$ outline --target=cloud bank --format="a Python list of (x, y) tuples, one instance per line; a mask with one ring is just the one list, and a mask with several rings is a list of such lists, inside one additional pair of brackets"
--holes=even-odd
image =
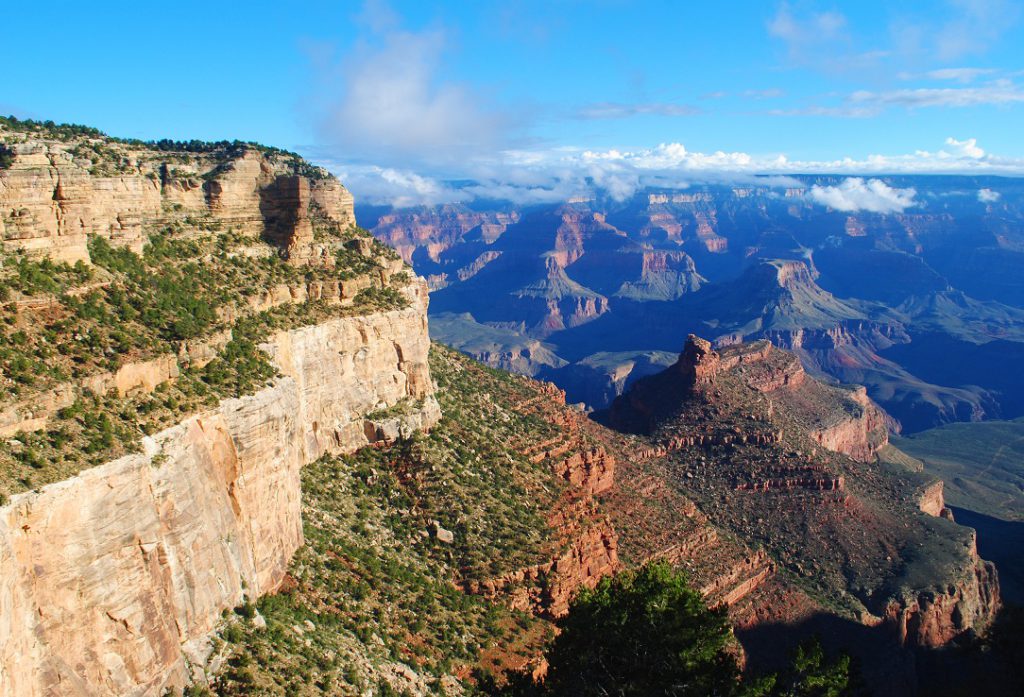
[[(986, 152), (975, 138), (948, 138), (932, 150), (820, 160), (790, 158), (785, 152), (697, 151), (668, 140), (652, 147), (599, 149), (550, 144), (540, 139), (548, 122), (570, 123), (569, 133), (593, 132), (606, 139), (628, 119), (657, 119), (659, 134), (697, 115), (729, 114), (730, 103), (773, 100), (773, 108), (748, 115), (868, 118), (898, 110), (955, 109), (986, 106), (1007, 109), (1024, 102), (1023, 73), (966, 64), (959, 59), (975, 51), (973, 45), (954, 36), (961, 28), (991, 44), (1000, 37), (1011, 14), (1004, 0), (949, 0), (943, 14), (920, 18), (931, 33), (915, 36), (914, 27), (891, 25), (878, 44), (866, 44), (841, 11), (815, 11), (810, 2), (781, 3), (764, 28), (784, 49), (787, 60), (810, 69), (867, 75), (866, 66), (888, 78), (871, 80), (872, 88), (807, 95), (807, 102), (777, 87), (709, 92), (700, 108), (678, 99), (609, 100), (603, 92), (582, 103), (503, 107), (482, 89), (451, 77), (452, 34), (440, 23), (410, 31), (383, 0), (368, 0), (357, 20), (364, 29), (359, 40), (340, 56), (329, 46), (313, 52), (317, 88), (311, 97), (317, 125), (317, 146), (301, 149), (340, 176), (361, 202), (408, 205), (501, 198), (520, 203), (543, 203), (596, 192), (623, 200), (644, 187), (684, 188), (695, 182), (744, 183), (770, 175), (779, 186), (803, 186), (787, 177), (794, 174), (833, 174), (853, 177), (838, 185), (815, 188), (809, 199), (839, 210), (898, 211), (914, 206), (913, 191), (889, 188), (877, 177), (890, 174), (950, 173), (1024, 175), (1024, 158), (1009, 158)], [(914, 54), (925, 59), (906, 62), (917, 67), (911, 72), (898, 72), (892, 64)]]
[(804, 187), (789, 175), (808, 174), (850, 175), (849, 179), (835, 186), (814, 187), (808, 195), (811, 201), (843, 211), (899, 212), (915, 205), (915, 193), (910, 189), (891, 188), (877, 177), (885, 175), (918, 174), (1024, 175), (1024, 159), (1002, 157), (986, 152), (974, 138), (947, 138), (941, 149), (901, 155), (880, 155), (832, 160), (793, 160), (782, 154), (756, 155), (743, 152), (693, 152), (680, 143), (664, 143), (651, 148), (602, 150), (571, 148), (512, 150), (466, 159), (456, 171), (420, 172), (409, 169), (331, 161), (330, 157), (311, 156), (336, 173), (362, 202), (383, 203), (404, 206), (496, 198), (523, 204), (556, 202), (597, 192), (622, 201), (645, 187), (682, 188), (698, 183), (750, 184), (756, 181), (759, 186)]

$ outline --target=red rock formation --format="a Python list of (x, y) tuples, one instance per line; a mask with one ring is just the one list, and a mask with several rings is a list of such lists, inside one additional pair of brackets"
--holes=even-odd
[(424, 248), (431, 259), (437, 262), (444, 252), (462, 242), (468, 232), (478, 228), (485, 242), (492, 243), (502, 235), (508, 226), (520, 220), (517, 212), (507, 213), (497, 212), (479, 213), (455, 204), (441, 206), (435, 209), (417, 209), (400, 211), (382, 216), (374, 229), (374, 235), (396, 249), (405, 261), (411, 264), (413, 253), (420, 247)]
[(585, 528), (558, 557), (546, 563), (530, 566), (493, 579), (467, 582), (463, 587), (467, 592), (491, 598), (503, 597), (512, 608), (528, 612), (535, 612), (554, 618), (564, 615), (575, 592), (582, 587), (593, 588), (601, 578), (619, 570), (616, 533), (606, 519)]
[(924, 487), (919, 497), (918, 506), (922, 512), (932, 516), (944, 518), (951, 521), (953, 520), (953, 514), (951, 510), (945, 506), (944, 497), (944, 482), (941, 480), (937, 480)]
[(560, 551), (549, 561), (520, 569), (493, 579), (468, 581), (462, 585), (466, 591), (494, 598), (503, 597), (512, 607), (553, 617), (561, 616), (566, 612), (573, 594), (581, 587), (593, 587), (601, 577), (613, 573), (619, 568), (617, 535), (610, 519), (598, 514), (595, 496), (609, 491), (615, 483), (616, 459), (604, 447), (589, 444), (583, 433), (587, 421), (581, 413), (566, 409), (564, 391), (549, 383), (535, 383), (538, 394), (517, 404), (515, 408), (518, 413), (540, 416), (561, 429), (555, 437), (528, 447), (524, 453), (533, 463), (549, 462), (553, 473), (570, 484), (547, 522), (553, 531)]
[(601, 447), (596, 447), (589, 450), (575, 453), (556, 465), (554, 469), (556, 473), (575, 487), (591, 495), (597, 495), (609, 490), (614, 485), (615, 458), (611, 456)]
[(1000, 605), (1000, 597), (998, 577), (994, 564), (978, 558), (975, 552), (975, 564), (963, 580), (940, 591), (922, 592), (901, 602), (894, 602), (887, 607), (883, 621), (894, 628), (902, 645), (933, 648), (942, 646), (967, 631), (991, 620)]

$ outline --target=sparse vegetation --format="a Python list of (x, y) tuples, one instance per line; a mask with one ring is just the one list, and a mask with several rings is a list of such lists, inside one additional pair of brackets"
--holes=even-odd
[[(13, 407), (13, 420), (23, 419), (27, 431), (0, 443), (0, 495), (13, 494), (65, 478), (84, 468), (136, 450), (141, 437), (167, 427), (191, 413), (214, 406), (220, 399), (254, 393), (275, 377), (276, 371), (258, 345), (274, 332), (326, 321), (331, 318), (405, 307), (409, 302), (398, 288), (409, 283), (408, 275), (389, 279), (383, 271), (392, 254), (360, 229), (343, 227), (318, 209), (314, 211), (329, 258), (305, 264), (290, 263), (254, 231), (239, 232), (205, 212), (168, 202), (160, 220), (142, 220), (140, 237), (91, 235), (86, 248), (92, 264), (59, 262), (7, 245), (0, 255), (0, 397)], [(1, 158), (11, 154), (10, 144), (32, 137), (59, 141), (75, 162), (95, 175), (147, 170), (162, 181), (174, 177), (188, 181), (255, 148), (282, 167), (319, 178), (327, 175), (293, 153), (242, 142), (140, 142), (110, 138), (93, 128), (10, 118), (0, 118)], [(105, 394), (120, 369), (158, 359), (173, 367), (142, 367), (165, 380), (151, 395), (132, 387), (132, 395)], [(301, 301), (309, 287), (331, 291), (322, 299)], [(189, 356), (197, 350), (208, 358), (194, 367)], [(173, 365), (180, 355), (180, 376)]]
[[(402, 681), (380, 682), (390, 664), (401, 662), (414, 668), (432, 691), (439, 691), (441, 677), (454, 674), (467, 675), (475, 666), (497, 671), (524, 664), (550, 637), (548, 623), (460, 590), (463, 580), (487, 578), (534, 563), (552, 553), (544, 545), (551, 536), (543, 516), (562, 486), (546, 464), (534, 465), (520, 454), (526, 444), (553, 434), (553, 424), (519, 412), (518, 405), (536, 395), (535, 387), (518, 377), (484, 368), (446, 348), (434, 347), (430, 361), (446, 418), (428, 434), (383, 450), (368, 448), (348, 457), (327, 457), (302, 469), (306, 544), (291, 565), (288, 591), (258, 601), (258, 609), (268, 625), (265, 631), (233, 619), (220, 636), (233, 647), (229, 667), (216, 684), (219, 694), (348, 694), (374, 687), (382, 694), (402, 694)], [(450, 546), (426, 534), (433, 519), (456, 533)]]
[[(0, 117), (0, 127), (18, 134), (28, 134), (67, 142), (78, 141), (78, 157), (91, 156), (96, 162), (90, 173), (101, 177), (131, 171), (133, 166), (111, 146), (119, 145), (130, 146), (179, 156), (204, 155), (226, 162), (241, 156), (246, 150), (254, 150), (282, 162), (291, 169), (292, 173), (314, 179), (324, 179), (331, 175), (323, 168), (313, 165), (296, 153), (250, 141), (202, 141), (198, 140), (180, 141), (165, 139), (146, 141), (112, 137), (95, 128), (76, 124), (56, 123), (50, 120), (40, 121), (29, 119), (20, 119), (13, 116)], [(0, 145), (0, 169), (4, 168), (3, 151)]]

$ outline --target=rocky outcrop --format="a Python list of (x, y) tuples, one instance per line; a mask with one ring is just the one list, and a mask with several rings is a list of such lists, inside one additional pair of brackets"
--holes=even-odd
[(872, 461), (876, 452), (888, 442), (888, 432), (896, 428), (894, 421), (870, 399), (864, 387), (856, 386), (845, 389), (833, 388), (831, 396), (815, 407), (813, 395), (820, 390), (818, 385), (809, 381), (799, 359), (793, 354), (777, 350), (770, 341), (760, 341), (755, 343), (723, 348), (717, 361), (712, 357), (702, 357), (707, 370), (725, 370), (738, 369), (747, 384), (756, 390), (793, 407), (799, 406), (798, 412), (809, 427), (808, 432), (812, 439), (828, 450), (845, 454), (858, 461)]
[(317, 249), (310, 220), (314, 210), (345, 228), (355, 223), (352, 197), (338, 181), (326, 176), (309, 177), (294, 173), (293, 158), (248, 146), (222, 153), (166, 152), (100, 138), (70, 142), (0, 132), (16, 155), (10, 167), (0, 170), (0, 237), (6, 250), (21, 249), (67, 262), (88, 261), (87, 236), (100, 235), (114, 244), (142, 248), (148, 233), (188, 216), (206, 219), (245, 234), (263, 235), (296, 261), (307, 261), (324, 251)]
[(844, 410), (842, 417), (833, 420), (828, 425), (811, 430), (810, 436), (827, 449), (845, 454), (858, 461), (868, 461), (873, 459), (878, 450), (888, 444), (888, 433), (892, 425), (892, 420), (868, 398), (865, 387), (857, 386), (848, 392), (848, 398), (857, 408)]
[[(922, 515), (920, 511), (942, 515), (941, 486), (928, 486), (918, 501), (895, 491), (909, 491), (920, 481), (883, 468), (876, 460), (875, 451), (886, 444), (887, 420), (862, 389), (825, 384), (806, 374), (795, 356), (764, 341), (714, 350), (710, 343), (691, 336), (677, 363), (660, 374), (643, 379), (612, 405), (607, 418), (623, 430), (650, 435), (641, 454), (653, 469), (660, 465), (714, 522), (768, 552), (780, 568), (823, 585), (823, 578), (842, 579), (829, 592), (848, 601), (848, 616), (895, 629), (901, 645), (938, 647), (967, 631), (990, 623), (999, 605), (998, 583), (993, 565), (978, 558), (972, 532)], [(772, 574), (762, 568), (745, 570), (734, 561), (710, 578), (746, 579), (733, 585), (742, 598), (747, 579), (757, 590)], [(645, 551), (648, 545), (635, 543), (634, 523), (615, 517), (625, 555)], [(680, 535), (661, 533), (676, 545)]]
[(941, 480), (937, 480), (924, 487), (919, 496), (918, 502), (918, 506), (922, 513), (936, 517), (941, 517), (951, 521), (955, 520), (952, 511), (945, 505), (944, 496), (944, 482)]
[(601, 578), (611, 574), (619, 569), (616, 535), (609, 522), (603, 520), (584, 529), (558, 557), (548, 562), (524, 568), (500, 577), (480, 582), (474, 581), (464, 585), (467, 592), (493, 598), (503, 597), (510, 607), (523, 611), (536, 612), (555, 618), (565, 615), (574, 594), (581, 587), (593, 588)]
[(282, 375), (270, 386), (252, 396), (230, 400), (145, 440), (144, 451), (86, 471), (73, 478), (11, 499), (0, 514), (0, 694), (25, 695), (159, 695), (168, 687), (182, 685), (209, 650), (207, 638), (224, 610), (278, 588), (293, 552), (302, 544), (299, 474), (300, 467), (326, 453), (352, 452), (378, 436), (379, 430), (367, 427), (369, 412), (391, 409), (392, 433), (430, 427), (440, 416), (427, 367), (426, 289), (419, 282), (406, 289), (412, 304), (406, 309), (338, 319), (276, 335), (266, 345)]
[(999, 583), (995, 565), (978, 558), (975, 551), (973, 568), (968, 569), (963, 579), (940, 590), (925, 591), (890, 604), (886, 610), (884, 621), (895, 629), (901, 645), (918, 647), (933, 648), (942, 646), (969, 630), (984, 626), (990, 623), (1000, 605)]
[(555, 473), (577, 488), (590, 495), (597, 495), (609, 490), (614, 485), (615, 458), (609, 454), (601, 447), (595, 447), (590, 449), (575, 453), (565, 459), (555, 466)]

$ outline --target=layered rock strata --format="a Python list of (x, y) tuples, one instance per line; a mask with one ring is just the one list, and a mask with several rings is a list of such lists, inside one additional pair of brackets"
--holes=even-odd
[[(440, 416), (427, 366), (426, 290), (420, 283), (409, 287), (410, 308), (341, 319), (278, 334), (266, 345), (282, 376), (253, 396), (230, 400), (145, 440), (143, 451), (85, 471), (74, 478), (11, 499), (0, 513), (0, 693), (16, 695), (158, 695), (189, 680), (191, 667), (201, 664), (222, 611), (279, 588), (293, 552), (302, 544), (299, 469), (322, 454), (351, 452), (377, 438), (432, 426)], [(366, 419), (368, 413), (391, 410), (383, 425)]]
[(41, 136), (11, 134), (0, 131), (15, 156), (10, 166), (0, 170), (0, 239), (7, 250), (19, 249), (71, 263), (89, 261), (87, 238), (97, 234), (115, 244), (142, 249), (147, 232), (190, 215), (223, 225), (243, 234), (262, 235), (298, 262), (324, 255), (315, 240), (310, 219), (317, 212), (345, 227), (355, 223), (352, 196), (337, 180), (321, 172), (315, 177), (295, 175), (293, 156), (243, 146), (225, 154), (166, 152), (102, 138), (66, 142)]
[[(677, 486), (739, 539), (767, 550), (781, 567), (818, 585), (817, 592), (849, 605), (846, 612), (868, 626), (882, 626), (904, 646), (936, 647), (991, 621), (999, 607), (999, 588), (994, 566), (978, 557), (972, 531), (930, 517), (945, 517), (940, 482), (920, 491), (918, 480), (887, 470), (874, 455), (888, 441), (885, 415), (858, 389), (824, 384), (806, 375), (795, 356), (763, 342), (714, 350), (708, 342), (692, 336), (675, 365), (658, 375), (645, 378), (613, 404), (607, 418), (625, 431), (649, 435), (643, 454), (665, 473), (667, 486)], [(627, 527), (620, 533), (623, 550), (631, 541)], [(821, 581), (827, 578), (840, 579), (836, 586)]]

